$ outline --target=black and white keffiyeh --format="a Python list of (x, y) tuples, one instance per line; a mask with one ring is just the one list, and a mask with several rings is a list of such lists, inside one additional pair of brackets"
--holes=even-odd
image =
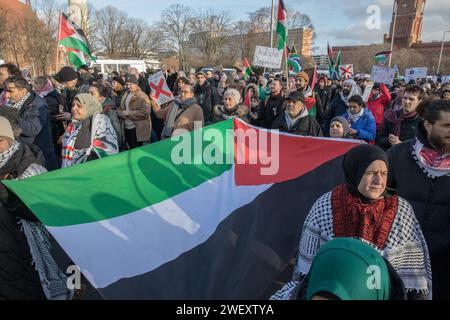
[[(397, 213), (384, 249), (380, 251), (375, 245), (368, 243), (390, 262), (404, 283), (407, 292), (415, 292), (426, 295), (427, 299), (431, 299), (432, 289), (431, 267), (428, 249), (423, 234), (412, 207), (405, 199), (398, 197), (398, 206)], [(332, 204), (331, 199), (332, 191), (317, 199), (305, 221), (299, 246), (297, 261), (292, 280), (272, 296), (270, 300), (287, 300), (296, 299), (295, 294), (302, 280), (308, 273), (314, 258), (322, 245), (334, 238)]]
[(17, 110), (21, 110), (22, 107), (25, 102), (25, 101), (32, 95), (28, 92), (21, 100), (16, 103), (11, 105), (11, 107), (17, 109)]

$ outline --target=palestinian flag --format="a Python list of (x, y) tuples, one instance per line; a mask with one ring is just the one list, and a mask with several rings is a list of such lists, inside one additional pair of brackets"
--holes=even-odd
[[(19, 181), (4, 181), (5, 185), (15, 192), (43, 223), (95, 288), (107, 299), (267, 299), (279, 286), (273, 286), (296, 253), (303, 222), (314, 201), (323, 194), (344, 181), (341, 165), (341, 156), (357, 144), (352, 140), (338, 140), (296, 136), (256, 128), (236, 119), (229, 120), (170, 139), (113, 156)], [(283, 281), (290, 280), (292, 273), (288, 272)]]
[(252, 71), (251, 67), (247, 59), (248, 58), (244, 58), (243, 62), (244, 74), (244, 80), (247, 81), (251, 75)]
[(378, 65), (380, 65), (384, 66), (389, 59), (392, 52), (390, 51), (384, 51), (377, 53), (375, 56), (375, 60)]
[(89, 58), (94, 61), (97, 59), (92, 55), (89, 43), (82, 29), (69, 19), (67, 15), (63, 13), (61, 13), (59, 24), (58, 41), (59, 44), (65, 47), (74, 49), (83, 53)]
[(71, 64), (76, 67), (79, 68), (84, 65), (87, 65), (87, 62), (85, 58), (84, 53), (71, 48), (67, 48), (68, 56), (68, 58)]
[(284, 50), (286, 54), (287, 52), (286, 44), (287, 34), (286, 11), (285, 6), (283, 0), (279, 0), (278, 10), (277, 23), (276, 33), (278, 37), (278, 50)]
[(341, 64), (342, 66), (342, 58), (341, 51), (339, 50), (335, 65), (334, 64), (335, 70), (335, 72), (338, 79), (339, 79), (341, 75), (340, 68)]

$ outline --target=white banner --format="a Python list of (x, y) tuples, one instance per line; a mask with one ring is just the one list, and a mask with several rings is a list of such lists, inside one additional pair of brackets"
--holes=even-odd
[(395, 69), (393, 68), (378, 66), (373, 66), (371, 75), (370, 80), (375, 81), (373, 82), (383, 83), (388, 85), (392, 85), (393, 84), (393, 80), (395, 76)]
[(278, 69), (281, 67), (281, 63), (283, 55), (283, 50), (279, 50), (276, 48), (264, 47), (260, 46), (256, 46), (253, 62), (253, 65), (267, 68)]
[(161, 105), (169, 102), (175, 99), (171, 91), (168, 86), (165, 78), (162, 72), (163, 71), (161, 71), (149, 77), (149, 83), (151, 90), (152, 88), (151, 95), (152, 97), (157, 100), (158, 104)]
[(405, 77), (406, 83), (409, 83), (409, 81), (414, 80), (421, 78), (426, 78), (427, 76), (427, 67), (418, 67), (414, 68), (407, 68), (405, 71)]

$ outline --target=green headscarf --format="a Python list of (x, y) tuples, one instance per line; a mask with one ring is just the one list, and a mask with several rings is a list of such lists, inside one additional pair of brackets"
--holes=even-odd
[(351, 238), (337, 238), (328, 242), (319, 250), (312, 263), (308, 278), (307, 298), (309, 301), (312, 297), (320, 292), (330, 293), (342, 300), (389, 300), (391, 287), (388, 269), (384, 260), (376, 250), (367, 244), (359, 240)]
[(76, 97), (74, 98), (79, 100), (82, 106), (86, 111), (86, 115), (85, 119), (87, 119), (97, 113), (101, 113), (103, 110), (101, 103), (95, 98), (92, 95), (84, 93), (80, 93), (75, 96)]

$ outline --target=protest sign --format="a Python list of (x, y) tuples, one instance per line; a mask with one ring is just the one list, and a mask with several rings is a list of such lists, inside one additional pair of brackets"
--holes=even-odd
[(276, 48), (264, 47), (260, 46), (256, 46), (253, 62), (253, 65), (268, 68), (277, 69), (281, 67), (281, 63), (283, 54), (283, 50), (279, 50)]
[(161, 105), (170, 101), (174, 100), (174, 97), (171, 91), (168, 86), (165, 78), (162, 72), (161, 71), (157, 73), (156, 73), (150, 77), (149, 78), (149, 84), (152, 90), (151, 94), (153, 98), (157, 100), (158, 104)]
[(427, 67), (421, 67), (417, 68), (407, 68), (405, 72), (405, 75), (406, 83), (408, 83), (412, 80), (414, 80), (427, 77)]
[(377, 66), (373, 66), (371, 75), (370, 80), (375, 81), (373, 82), (383, 83), (388, 85), (392, 85), (394, 77), (395, 77), (395, 70), (396, 69), (392, 68)]

